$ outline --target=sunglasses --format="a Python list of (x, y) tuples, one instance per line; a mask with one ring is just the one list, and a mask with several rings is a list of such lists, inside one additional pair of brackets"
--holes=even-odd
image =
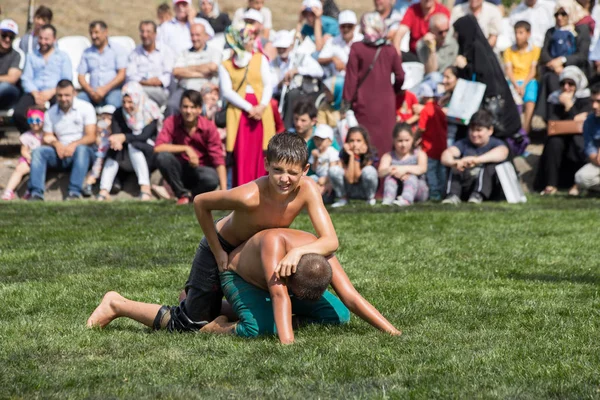
[(1, 36), (3, 39), (10, 38), (12, 41), (15, 37), (15, 35), (11, 33), (7, 32), (3, 32), (2, 31)]
[(27, 123), (31, 125), (34, 124), (42, 124), (43, 120), (39, 117), (31, 117), (27, 119)]
[(442, 30), (438, 31), (438, 34), (442, 35), (443, 34), (447, 34), (449, 31), (449, 29), (445, 29), (447, 30)]
[(560, 11), (554, 14), (554, 16), (555, 18), (559, 16), (566, 17), (569, 15), (564, 11)]
[(340, 24), (340, 29), (353, 29), (355, 25), (351, 24), (342, 24), (341, 26)]
[(571, 86), (575, 87), (576, 85), (577, 84), (573, 81), (569, 80), (565, 80), (559, 83), (561, 84), (559, 85), (564, 86)]

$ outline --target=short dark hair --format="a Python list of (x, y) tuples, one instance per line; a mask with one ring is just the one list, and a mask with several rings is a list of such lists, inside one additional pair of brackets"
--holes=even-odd
[(459, 70), (457, 66), (448, 66), (444, 71), (450, 70), (455, 77), (458, 77), (459, 75)]
[(57, 90), (58, 88), (63, 89), (69, 87), (74, 87), (73, 82), (67, 79), (61, 79), (57, 84)]
[(138, 29), (142, 29), (140, 28), (144, 25), (151, 25), (153, 28), (154, 32), (157, 32), (157, 26), (155, 22), (150, 20), (142, 20), (139, 25)]
[(403, 123), (397, 123), (394, 128), (392, 136), (395, 141), (401, 132), (405, 131), (408, 132), (414, 139), (414, 134), (412, 129), (410, 125), (406, 123), (402, 122)]
[(531, 32), (531, 25), (529, 22), (522, 20), (520, 21), (519, 21), (514, 25), (514, 29), (515, 31), (518, 29), (524, 29), (528, 32)]
[(53, 18), (53, 14), (52, 10), (48, 7), (42, 5), (40, 6), (39, 6), (34, 15), (34, 17), (40, 18), (45, 20), (49, 23), (51, 22)]
[(100, 20), (93, 20), (89, 25), (89, 30), (91, 30), (98, 26), (100, 26), (102, 30), (104, 30), (108, 29), (108, 27), (106, 23), (104, 21)]
[(590, 88), (591, 96), (595, 96), (600, 94), (600, 83), (594, 83)]
[(488, 128), (492, 128), (494, 124), (494, 118), (492, 114), (488, 111), (484, 109), (481, 109), (472, 116), (469, 124), (469, 128), (475, 128), (479, 127)]
[(184, 99), (188, 99), (190, 101), (197, 107), (202, 107), (203, 103), (203, 101), (202, 94), (198, 91), (194, 90), (190, 90), (188, 89), (183, 92), (180, 102), (179, 106), (181, 107), (182, 104)]
[(294, 106), (293, 113), (295, 115), (302, 116), (300, 115), (308, 114), (311, 119), (313, 119), (317, 117), (317, 113), (318, 111), (314, 103), (315, 102), (309, 101), (304, 100), (299, 102)]
[(170, 5), (167, 3), (161, 3), (157, 8), (157, 12), (160, 13), (170, 13), (171, 11)]
[(266, 154), (267, 162), (282, 162), (300, 165), (304, 168), (307, 165), (309, 156), (307, 145), (303, 138), (302, 138), (295, 133), (285, 132), (280, 134), (276, 134), (269, 142)]
[(57, 33), (57, 31), (55, 27), (51, 24), (44, 24), (40, 29), (40, 31), (46, 30), (48, 29), (52, 31), (53, 33), (53, 35), (56, 39)]
[(311, 253), (302, 256), (297, 266), (296, 272), (287, 278), (287, 285), (290, 290), (299, 300), (316, 301), (320, 299), (331, 282), (332, 276), (332, 269), (325, 257), (317, 254)]

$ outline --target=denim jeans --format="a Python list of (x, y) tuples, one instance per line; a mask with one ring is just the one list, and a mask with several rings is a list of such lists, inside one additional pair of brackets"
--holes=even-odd
[(429, 195), (431, 200), (441, 200), (442, 196), (444, 192), (444, 188), (446, 181), (446, 167), (442, 165), (441, 161), (429, 158), (428, 161), (428, 169), (426, 175), (427, 181), (429, 188)]
[(101, 102), (97, 104), (93, 102), (85, 91), (80, 92), (77, 97), (82, 100), (86, 101), (96, 106), (112, 105), (116, 108), (122, 107), (122, 97), (121, 88), (116, 88), (107, 93), (105, 97)]
[(0, 110), (7, 110), (13, 107), (19, 99), (21, 93), (19, 89), (14, 85), (10, 84), (6, 82), (0, 82)]
[(49, 146), (42, 146), (36, 149), (32, 153), (31, 170), (29, 184), (29, 189), (32, 196), (43, 197), (45, 189), (46, 172), (48, 167), (62, 171), (71, 170), (70, 179), (68, 189), (68, 194), (80, 195), (85, 177), (95, 157), (93, 148), (85, 145), (78, 145), (72, 157), (61, 159), (58, 156), (55, 149)]

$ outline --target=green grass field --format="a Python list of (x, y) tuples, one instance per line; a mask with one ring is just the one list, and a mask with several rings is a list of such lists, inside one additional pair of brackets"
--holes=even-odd
[[(355, 317), (346, 327), (312, 326), (297, 332), (295, 345), (282, 347), (274, 336), (251, 340), (207, 335), (155, 333), (131, 321), (119, 319), (103, 330), (84, 328), (87, 317), (107, 290), (117, 290), (129, 299), (174, 305), (185, 281), (201, 232), (190, 207), (178, 208), (169, 203), (61, 203), (0, 205), (0, 398), (419, 398), (600, 398), (600, 275), (598, 258), (600, 199), (533, 198), (525, 205), (489, 204), (454, 208), (431, 204), (407, 210), (353, 206), (331, 213), (340, 241), (339, 259), (358, 290), (404, 333), (400, 338), (386, 336)], [(292, 227), (310, 230), (310, 220), (303, 214)]]

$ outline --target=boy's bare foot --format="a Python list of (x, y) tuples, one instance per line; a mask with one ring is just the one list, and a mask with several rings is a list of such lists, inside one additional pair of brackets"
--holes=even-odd
[(200, 331), (204, 333), (229, 334), (233, 334), (235, 328), (236, 322), (229, 322), (227, 316), (221, 315), (208, 324), (203, 327)]
[(88, 327), (98, 327), (102, 328), (108, 325), (112, 320), (116, 318), (117, 314), (113, 307), (112, 302), (119, 300), (123, 301), (126, 299), (118, 293), (113, 291), (106, 293), (103, 298), (101, 302), (88, 319), (87, 324)]

